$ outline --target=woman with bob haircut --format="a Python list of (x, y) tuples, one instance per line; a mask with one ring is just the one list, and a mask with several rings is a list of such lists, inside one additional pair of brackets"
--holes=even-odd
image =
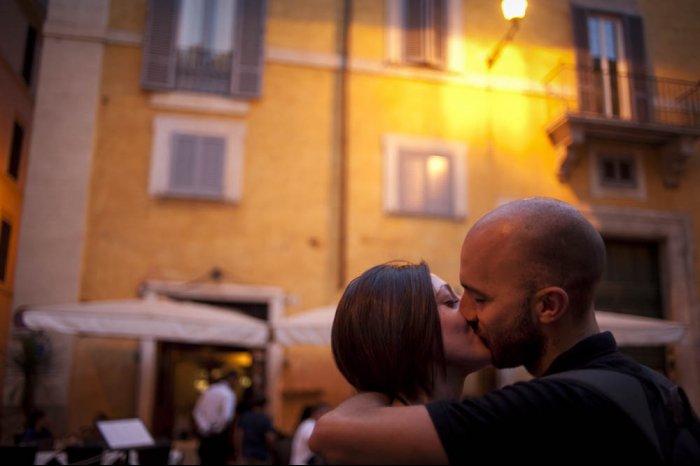
[(487, 365), (490, 361), (490, 352), (473, 331), (459, 312), (460, 299), (446, 282), (430, 272), (426, 263), (390, 262), (370, 268), (349, 284), (340, 300), (333, 323), (331, 345), (335, 361), (342, 374), (358, 391), (378, 391), (404, 404), (416, 404), (438, 399), (460, 399), (465, 376)]

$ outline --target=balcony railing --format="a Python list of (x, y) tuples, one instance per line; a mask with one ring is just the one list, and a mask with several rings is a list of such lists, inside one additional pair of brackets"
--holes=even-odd
[(550, 117), (554, 119), (567, 113), (574, 113), (587, 116), (650, 124), (700, 129), (700, 81), (689, 81), (645, 75), (630, 74), (618, 71), (598, 70), (567, 65), (560, 65), (547, 75), (544, 81), (550, 100)]
[(230, 94), (230, 83), (232, 60), (232, 53), (216, 53), (204, 48), (196, 47), (177, 51), (176, 84), (177, 89), (222, 94)]

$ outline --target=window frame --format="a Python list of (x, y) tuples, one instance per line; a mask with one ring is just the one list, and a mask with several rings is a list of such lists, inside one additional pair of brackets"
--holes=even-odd
[[(149, 179), (149, 194), (154, 197), (161, 198), (204, 200), (236, 204), (241, 201), (242, 193), (244, 146), (246, 130), (246, 123), (213, 119), (180, 117), (167, 115), (156, 115), (153, 124), (153, 139), (151, 153), (151, 169)], [(184, 192), (173, 188), (170, 184), (170, 175), (173, 153), (173, 138), (175, 134), (223, 138), (225, 142), (222, 176), (223, 190), (221, 195), (213, 195), (209, 193)]]
[(26, 143), (26, 134), (25, 127), (19, 121), (15, 120), (13, 126), (7, 165), (6, 172), (15, 182), (19, 182), (22, 170), (22, 161)]
[(446, 6), (445, 55), (444, 64), (429, 66), (408, 62), (405, 56), (405, 50), (406, 38), (404, 21), (405, 13), (405, 0), (386, 0), (386, 22), (385, 29), (386, 35), (385, 42), (387, 63), (397, 65), (420, 69), (432, 69), (438, 71), (446, 71), (460, 73), (465, 72), (464, 42), (463, 34), (462, 0), (445, 0)]
[(227, 90), (207, 89), (204, 85), (195, 89), (178, 87), (177, 68), (177, 46), (180, 10), (180, 2), (172, 0), (148, 0), (148, 10), (144, 37), (141, 70), (141, 84), (144, 89), (154, 91), (173, 91), (222, 96), (231, 98), (250, 99), (260, 98), (262, 91), (265, 62), (264, 58), (267, 0), (235, 0), (235, 19), (233, 43), (233, 53), (229, 74), (229, 85)]
[[(646, 176), (644, 168), (644, 162), (643, 155), (639, 149), (632, 148), (613, 145), (592, 145), (590, 152), (590, 162), (591, 192), (594, 197), (599, 198), (606, 197), (630, 199), (647, 200), (647, 195)], [(602, 171), (602, 164), (607, 160), (612, 160), (618, 162), (624, 159), (631, 162), (633, 173), (633, 177), (637, 183), (633, 186), (620, 182), (612, 182), (605, 180)]]
[[(406, 135), (388, 134), (383, 136), (384, 195), (383, 200), (385, 214), (406, 217), (431, 218), (445, 220), (461, 221), (467, 217), (467, 188), (466, 160), (467, 146), (461, 142)], [(420, 212), (406, 209), (401, 203), (400, 159), (404, 153), (412, 154), (422, 153), (427, 156), (438, 155), (450, 158), (451, 172), (451, 193), (452, 211), (448, 214), (442, 214), (434, 212)]]
[(0, 283), (7, 283), (9, 280), (9, 272), (12, 236), (12, 224), (8, 219), (3, 217), (0, 223)]

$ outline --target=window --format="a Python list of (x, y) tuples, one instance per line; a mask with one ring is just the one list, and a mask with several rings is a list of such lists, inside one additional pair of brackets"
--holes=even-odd
[(633, 119), (645, 122), (649, 118), (646, 56), (642, 18), (635, 15), (624, 15), (597, 11), (573, 6), (574, 40), (576, 45), (580, 99), (580, 110), (613, 118)]
[(149, 191), (153, 196), (217, 200), (228, 202), (236, 202), (240, 200), (243, 141), (245, 130), (245, 124), (217, 120), (197, 119), (157, 116), (154, 125), (154, 137)]
[(644, 176), (642, 159), (640, 154), (626, 150), (617, 150), (613, 148), (592, 148), (591, 169), (592, 194), (597, 197), (611, 197), (634, 198), (642, 200), (646, 199), (646, 186)]
[(387, 47), (388, 57), (391, 62), (412, 66), (463, 71), (463, 41), (461, 35), (461, 0), (387, 0)]
[(5, 220), (2, 220), (0, 231), (0, 281), (5, 281), (7, 274), (7, 267), (9, 256), (10, 239), (11, 231), (11, 227), (10, 223)]
[(599, 157), (599, 164), (601, 184), (605, 186), (629, 188), (635, 188), (637, 185), (637, 177), (635, 160), (630, 157), (622, 155), (614, 155), (604, 154)]
[(34, 71), (34, 65), (36, 53), (37, 37), (37, 32), (35, 28), (31, 26), (29, 26), (27, 31), (22, 68), (22, 77), (27, 85), (31, 85)]
[(622, 116), (629, 117), (629, 94), (626, 80), (627, 76), (622, 35), (621, 21), (617, 18), (591, 14), (588, 18), (588, 33), (594, 83), (594, 94), (593, 103), (596, 113), (604, 114), (608, 116)]
[(144, 44), (144, 57), (142, 73), (142, 81), (145, 88), (155, 90), (178, 90), (248, 97), (260, 96), (264, 60), (263, 52), (266, 0), (183, 0), (176, 2), (169, 0), (149, 0), (148, 24)]
[(465, 157), (466, 149), (464, 145), (459, 143), (405, 136), (387, 135), (384, 142), (385, 183), (385, 208), (388, 213), (399, 215), (460, 219), (466, 216)]
[(23, 148), (24, 130), (16, 121), (13, 128), (13, 132), (10, 150), (10, 154), (8, 168), (8, 174), (16, 180), (19, 178), (19, 174), (21, 158)]
[(404, 43), (404, 60), (408, 63), (423, 66), (431, 66), (442, 67), (445, 61), (446, 51), (446, 18), (446, 0), (404, 0), (403, 22), (405, 38)]

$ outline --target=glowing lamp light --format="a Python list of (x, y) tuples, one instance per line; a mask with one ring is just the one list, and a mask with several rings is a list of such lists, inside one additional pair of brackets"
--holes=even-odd
[(524, 18), (528, 4), (528, 0), (502, 0), (501, 7), (503, 14), (504, 18), (509, 21), (516, 19), (520, 19)]
[(510, 27), (505, 35), (494, 48), (487, 59), (487, 68), (490, 69), (498, 59), (503, 48), (508, 42), (512, 41), (519, 27), (519, 22), (525, 15), (528, 3), (527, 0), (502, 0), (501, 7), (504, 18), (510, 22)]

